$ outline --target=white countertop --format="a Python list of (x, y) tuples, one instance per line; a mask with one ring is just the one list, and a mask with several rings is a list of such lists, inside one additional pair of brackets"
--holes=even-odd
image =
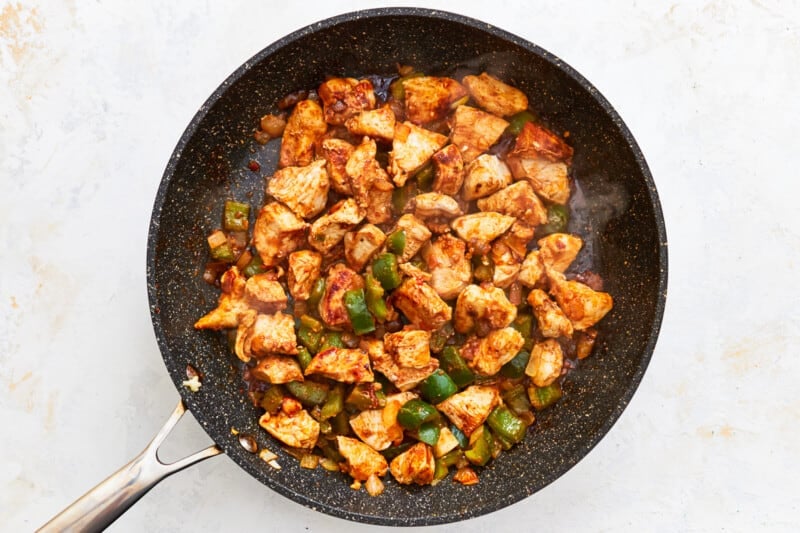
[[(424, 4), (478, 18), (535, 42), (565, 60), (595, 84), (628, 123), (649, 162), (663, 205), (669, 240), (669, 295), (660, 340), (641, 387), (615, 427), (585, 459), (542, 492), (502, 511), (463, 523), (429, 529), (438, 532), (517, 531), (796, 531), (800, 526), (800, 379), (798, 278), (800, 262), (800, 140), (800, 10), (795, 3), (766, 0), (747, 2), (533, 2), (430, 1)], [(0, 2), (0, 424), (0, 530), (30, 531), (130, 459), (147, 443), (179, 399), (165, 371), (150, 323), (145, 284), (145, 247), (151, 208), (163, 169), (182, 131), (205, 98), (242, 62), (281, 36), (317, 20), (350, 10), (391, 4), (361, 1), (282, 3), (242, 1), (218, 2), (47, 2)], [(161, 483), (113, 526), (112, 531), (372, 531), (380, 528), (354, 524), (313, 512), (273, 493), (225, 457), (204, 462)], [(190, 420), (169, 441), (166, 454), (202, 447), (209, 438)]]

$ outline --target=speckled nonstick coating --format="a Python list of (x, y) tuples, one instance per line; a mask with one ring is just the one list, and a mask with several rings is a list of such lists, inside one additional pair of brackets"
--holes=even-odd
[[(667, 243), (664, 223), (654, 182), (638, 146), (617, 113), (589, 82), (553, 55), (518, 37), (478, 21), (453, 14), (422, 9), (394, 8), (349, 13), (308, 26), (267, 47), (239, 68), (204, 103), (183, 134), (167, 166), (154, 205), (148, 243), (147, 273), (149, 298), (154, 329), (167, 369), (190, 410), (215, 442), (243, 469), (272, 489), (311, 508), (343, 518), (367, 523), (413, 526), (451, 522), (485, 514), (521, 500), (548, 485), (584, 457), (610, 429), (636, 390), (653, 352), (665, 305), (667, 277)], [(246, 199), (257, 206), (263, 201), (263, 175), (274, 171), (277, 142), (261, 147), (251, 140), (258, 119), (289, 91), (315, 87), (328, 75), (392, 74), (397, 63), (413, 65), (429, 73), (455, 73), (463, 67), (491, 72), (528, 93), (532, 104), (556, 131), (568, 130), (575, 150), (574, 170), (587, 204), (572, 204), (580, 216), (571, 222), (570, 231), (596, 236), (583, 251), (604, 274), (607, 289), (615, 298), (615, 308), (602, 323), (600, 341), (593, 355), (565, 380), (565, 397), (553, 408), (541, 413), (525, 441), (480, 471), (480, 484), (467, 488), (448, 479), (434, 487), (400, 486), (387, 476), (385, 494), (376, 498), (350, 488), (347, 475), (301, 469), (257, 424), (259, 413), (245, 398), (238, 361), (229, 353), (224, 334), (194, 331), (192, 323), (215, 304), (218, 292), (202, 280), (208, 232), (219, 225), (224, 198)], [(254, 435), (259, 444), (277, 452), (283, 468), (278, 472), (241, 447), (230, 428)], [(188, 363), (204, 373), (203, 387), (195, 394), (181, 386)], [(258, 174), (245, 168), (251, 158), (263, 164)]]

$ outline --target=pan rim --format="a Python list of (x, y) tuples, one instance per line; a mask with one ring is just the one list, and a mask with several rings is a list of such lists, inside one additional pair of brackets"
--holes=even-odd
[[(291, 489), (269, 477), (259, 476), (252, 465), (232, 458), (237, 465), (276, 492), (306, 507), (336, 517), (363, 523), (391, 526), (422, 526), (450, 523), (488, 514), (518, 502), (537, 492), (561, 477), (583, 459), (610, 431), (637, 391), (654, 353), (666, 306), (668, 257), (665, 220), (653, 178), (642, 152), (630, 131), (620, 116), (602, 94), (585, 78), (567, 63), (532, 42), (480, 20), (447, 11), (423, 8), (389, 7), (353, 11), (315, 22), (288, 34), (269, 45), (248, 59), (223, 81), (200, 107), (182, 134), (169, 159), (157, 190), (150, 222), (147, 243), (146, 272), (148, 299), (155, 336), (165, 365), (167, 360), (162, 355), (171, 352), (163, 334), (162, 320), (157, 309), (157, 288), (154, 280), (155, 272), (156, 247), (161, 213), (169, 186), (185, 149), (209, 111), (223, 96), (229, 88), (247, 73), (252, 67), (282, 48), (317, 31), (366, 18), (407, 17), (422, 17), (457, 23), (485, 32), (516, 45), (550, 63), (588, 92), (609, 117), (626, 143), (645, 182), (649, 203), (653, 210), (659, 242), (658, 259), (659, 275), (657, 283), (658, 298), (655, 306), (653, 322), (647, 342), (641, 354), (641, 362), (632, 376), (627, 387), (605, 421), (582, 447), (585, 451), (579, 458), (554, 468), (550, 480), (533, 492), (521, 491), (508, 492), (486, 504), (462, 513), (443, 514), (424, 517), (401, 518), (357, 513), (331, 506)], [(176, 388), (191, 411), (202, 412), (196, 399), (176, 382)], [(201, 422), (203, 428), (214, 441), (207, 425)], [(216, 443), (224, 450), (224, 443)]]

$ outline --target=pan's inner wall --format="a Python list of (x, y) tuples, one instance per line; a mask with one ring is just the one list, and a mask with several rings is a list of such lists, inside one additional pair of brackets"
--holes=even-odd
[[(648, 362), (663, 310), (663, 225), (649, 189), (649, 175), (628, 141), (623, 124), (615, 122), (590, 90), (560, 68), (558, 61), (540, 50), (474, 21), (450, 15), (413, 15), (422, 11), (379, 10), (364, 18), (348, 16), (303, 30), (267, 48), (224, 84), (192, 123), (168, 167), (154, 210), (148, 262), (148, 279), (154, 325), (167, 368), (190, 409), (212, 437), (234, 461), (265, 484), (306, 505), (345, 518), (382, 524), (419, 525), (453, 521), (499, 509), (541, 489), (581, 459), (613, 424), (634, 391)], [(486, 70), (521, 88), (556, 130), (568, 131), (575, 151), (574, 171), (585, 183), (587, 222), (598, 237), (607, 290), (615, 296), (615, 309), (602, 325), (602, 341), (591, 358), (565, 382), (565, 398), (554, 408), (539, 415), (537, 425), (525, 441), (480, 472), (480, 485), (469, 488), (448, 480), (434, 488), (402, 487), (388, 481), (383, 496), (374, 498), (348, 488), (347, 476), (300, 469), (257, 424), (258, 411), (247, 402), (239, 371), (222, 335), (193, 331), (192, 323), (216, 303), (217, 291), (200, 279), (206, 256), (205, 236), (218, 225), (224, 198), (246, 199), (259, 206), (263, 198), (263, 174), (275, 168), (274, 148), (252, 153), (252, 133), (258, 121), (283, 95), (298, 89), (315, 87), (328, 75), (390, 74), (397, 63), (413, 65), (428, 72), (456, 72), (462, 67)], [(259, 443), (280, 454), (281, 471), (274, 470), (239, 445), (230, 428), (255, 435)], [(204, 373), (203, 387), (194, 395), (181, 386), (187, 363)], [(263, 172), (254, 173), (242, 167), (252, 157), (260, 160)]]

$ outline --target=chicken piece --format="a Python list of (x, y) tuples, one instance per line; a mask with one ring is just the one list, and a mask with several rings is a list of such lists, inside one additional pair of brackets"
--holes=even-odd
[(379, 372), (392, 382), (400, 391), (407, 391), (413, 388), (433, 373), (439, 366), (439, 361), (432, 357), (426, 367), (418, 369), (407, 367), (400, 367), (393, 356), (385, 350), (383, 342), (379, 340), (369, 339), (363, 339), (360, 344), (361, 348), (367, 351), (374, 370)]
[(433, 454), (435, 458), (439, 458), (457, 448), (460, 444), (458, 440), (448, 427), (442, 427), (437, 441), (433, 448)]
[(568, 200), (570, 195), (568, 172), (568, 165), (573, 153), (572, 148), (554, 134), (541, 126), (528, 122), (524, 126), (517, 138), (514, 149), (508, 154), (506, 160), (515, 179), (525, 179), (529, 181), (537, 194), (549, 201), (564, 205)]
[(350, 118), (362, 111), (374, 109), (376, 101), (372, 83), (368, 79), (360, 80), (352, 78), (330, 78), (318, 87), (318, 93), (323, 103), (325, 121), (333, 125), (343, 125)]
[(464, 162), (469, 163), (496, 143), (505, 130), (509, 123), (503, 119), (470, 106), (462, 105), (456, 109), (452, 120), (451, 143), (457, 146), (461, 152)]
[(433, 154), (432, 159), (436, 172), (432, 187), (433, 191), (443, 194), (454, 196), (458, 194), (462, 186), (464, 179), (464, 163), (460, 151), (455, 144), (450, 144)]
[(430, 446), (422, 442), (419, 442), (393, 459), (390, 464), (390, 470), (394, 478), (401, 484), (408, 484), (415, 483), (419, 485), (425, 485), (430, 484), (433, 480), (435, 468), (435, 464), (433, 454)]
[(363, 350), (356, 348), (352, 349), (332, 347), (324, 350), (314, 356), (305, 371), (305, 375), (317, 374), (344, 383), (365, 383), (374, 381), (374, 376), (370, 366), (368, 354)]
[(533, 239), (534, 231), (531, 227), (517, 220), (507, 232), (500, 237), (492, 244), (490, 256), (494, 264), (493, 277), (492, 281), (496, 287), (506, 288), (516, 281), (527, 252), (527, 244)]
[(613, 308), (613, 300), (610, 294), (605, 292), (595, 291), (589, 287), (577, 281), (567, 281), (562, 273), (546, 268), (546, 274), (550, 284), (550, 292), (564, 313), (570, 319), (575, 330), (584, 331), (597, 323)]
[(461, 350), (461, 355), (468, 362), (468, 366), (478, 375), (489, 376), (497, 374), (504, 364), (512, 360), (523, 347), (525, 340), (519, 331), (511, 327), (493, 330), (485, 337), (481, 338), (475, 336), (468, 338)]
[(383, 423), (389, 437), (395, 445), (400, 444), (404, 438), (404, 428), (397, 422), (397, 416), (402, 406), (409, 401), (418, 397), (415, 393), (409, 392), (402, 392), (390, 395), (386, 399), (385, 405), (382, 411)]
[(383, 409), (362, 410), (357, 416), (350, 419), (349, 423), (355, 434), (365, 443), (375, 450), (379, 451), (387, 448), (392, 445), (393, 440), (389, 435), (383, 420)]
[(447, 300), (457, 297), (471, 281), (472, 275), (472, 270), (470, 262), (466, 257), (466, 246), (464, 242), (449, 234), (445, 234), (425, 245), (419, 253), (426, 263), (430, 276), (430, 284), (440, 297)]
[(327, 212), (312, 223), (308, 240), (310, 245), (322, 253), (327, 253), (343, 239), (344, 235), (362, 221), (366, 214), (366, 210), (360, 207), (353, 198), (348, 198), (333, 205)]
[(434, 330), (439, 328), (452, 318), (452, 310), (439, 296), (433, 288), (423, 281), (411, 278), (406, 278), (390, 297), (392, 304), (403, 313), (413, 325), (420, 329)]
[(371, 224), (365, 224), (356, 230), (345, 234), (344, 241), (344, 251), (346, 260), (349, 266), (356, 271), (360, 272), (375, 253), (383, 246), (386, 236), (378, 227)]
[(416, 124), (423, 124), (444, 118), (451, 110), (453, 105), (459, 101), (463, 101), (467, 95), (467, 91), (460, 83), (453, 79), (444, 77), (421, 76), (407, 79), (402, 83), (405, 95), (405, 112), (407, 119)]
[(244, 362), (249, 362), (252, 356), (249, 350), (250, 346), (248, 342), (248, 337), (252, 326), (259, 313), (253, 309), (248, 309), (245, 313), (240, 316), (236, 332), (236, 336), (234, 346), (234, 351), (238, 358)]
[(289, 254), (288, 265), (287, 280), (290, 293), (295, 300), (306, 300), (308, 299), (316, 281), (320, 276), (320, 272), (322, 261), (322, 257), (319, 253), (309, 250), (301, 250)]
[(287, 445), (291, 447), (312, 450), (316, 444), (320, 431), (319, 423), (304, 409), (290, 415), (283, 409), (273, 416), (268, 412), (261, 416), (259, 423), (270, 435)]
[(533, 309), (533, 313), (536, 318), (542, 336), (550, 338), (556, 338), (560, 336), (567, 337), (571, 337), (573, 333), (573, 325), (569, 319), (555, 302), (551, 300), (543, 290), (537, 289), (533, 289), (529, 294), (527, 300)]
[(563, 353), (560, 344), (554, 339), (551, 338), (535, 344), (532, 349), (530, 358), (525, 370), (525, 374), (531, 377), (531, 379), (536, 386), (543, 387), (550, 385), (561, 375), (563, 364)]
[(198, 329), (210, 329), (215, 330), (236, 328), (242, 316), (248, 312), (249, 308), (243, 297), (246, 285), (246, 280), (237, 267), (233, 266), (221, 275), (220, 281), (221, 291), (218, 300), (218, 306), (195, 322), (194, 327)]
[(308, 224), (294, 214), (289, 208), (278, 202), (270, 202), (260, 210), (255, 223), (253, 233), (253, 241), (256, 249), (266, 268), (274, 267), (278, 264), (292, 252), (301, 246), (305, 241)]
[(429, 331), (406, 329), (393, 333), (388, 333), (384, 335), (384, 344), (385, 350), (391, 353), (399, 366), (404, 367), (409, 367), (418, 369), (427, 367), (431, 359), (429, 346), (431, 335)]
[(251, 276), (246, 282), (245, 287), (245, 302), (252, 308), (264, 313), (274, 313), (278, 311), (286, 309), (288, 303), (288, 299), (281, 284), (273, 279), (272, 274), (266, 273)]
[(442, 148), (447, 141), (447, 137), (443, 135), (417, 126), (407, 121), (395, 125), (392, 151), (389, 155), (389, 172), (392, 176), (395, 184), (399, 187), (404, 185), (409, 176), (424, 166), (435, 152)]
[(345, 126), (350, 133), (355, 136), (368, 136), (374, 139), (390, 143), (394, 136), (394, 128), (396, 121), (395, 115), (390, 105), (387, 104), (375, 110), (365, 110), (347, 120)]
[(372, 224), (382, 224), (387, 222), (391, 219), (393, 214), (392, 207), (392, 198), (394, 187), (388, 177), (384, 175), (386, 177), (380, 177), (375, 179), (370, 190), (366, 218)]
[(423, 270), (419, 267), (411, 263), (398, 263), (398, 270), (404, 275), (424, 282), (429, 283), (432, 277), (430, 273)]
[(337, 443), (339, 452), (345, 459), (347, 463), (347, 471), (352, 478), (359, 481), (365, 481), (373, 475), (384, 476), (388, 470), (388, 465), (385, 458), (379, 453), (366, 444), (356, 439), (342, 436), (337, 436)]
[(583, 244), (582, 238), (574, 235), (562, 233), (553, 233), (543, 238), (538, 241), (539, 251), (539, 256), (544, 267), (563, 273), (577, 256)]
[(380, 180), (388, 181), (388, 176), (375, 158), (377, 151), (377, 147), (375, 141), (365, 136), (363, 141), (353, 152), (346, 165), (346, 171), (353, 195), (359, 207), (364, 208), (368, 207), (369, 203), (369, 196), (375, 181)]
[(330, 186), (326, 166), (326, 162), (323, 158), (303, 167), (287, 166), (277, 171), (269, 181), (267, 187), (267, 193), (287, 206), (297, 215), (306, 219), (311, 218), (320, 213), (325, 207)]
[(398, 258), (400, 262), (405, 262), (410, 260), (422, 247), (431, 238), (432, 234), (421, 220), (410, 214), (405, 214), (398, 219), (394, 231), (402, 230), (405, 234), (405, 245), (402, 253)]
[(477, 208), (485, 212), (495, 212), (511, 216), (531, 226), (536, 226), (547, 222), (547, 209), (542, 202), (536, 195), (532, 186), (526, 181), (518, 181), (498, 191), (487, 197), (477, 200)]
[(423, 219), (427, 219), (431, 218), (448, 220), (462, 215), (463, 213), (457, 201), (450, 196), (435, 192), (419, 194), (410, 200), (406, 207), (406, 211), (412, 211), (416, 217)]
[(506, 164), (500, 160), (497, 156), (489, 154), (482, 154), (466, 166), (466, 175), (463, 186), (462, 197), (467, 201), (488, 196), (506, 187), (512, 183), (512, 176), (510, 171)]
[(590, 328), (586, 330), (577, 332), (574, 338), (576, 345), (576, 354), (579, 359), (584, 359), (592, 353), (598, 334), (598, 330), (594, 328)]
[(477, 253), (488, 253), (491, 241), (506, 232), (514, 222), (515, 218), (497, 213), (493, 212), (481, 212), (465, 215), (457, 218), (451, 222), (451, 227), (461, 239), (465, 241), (470, 248)]
[(530, 288), (535, 286), (544, 277), (544, 267), (540, 258), (540, 250), (535, 250), (528, 253), (522, 265), (517, 278), (523, 285)]
[(270, 354), (259, 360), (257, 366), (251, 370), (251, 374), (257, 379), (274, 384), (282, 384), (294, 381), (304, 381), (303, 372), (296, 358), (288, 356)]
[(489, 386), (473, 385), (435, 405), (437, 409), (446, 415), (450, 421), (466, 435), (470, 436), (476, 429), (482, 425), (492, 411), (500, 402), (500, 395), (497, 387)]
[(506, 117), (525, 110), (529, 107), (526, 95), (518, 89), (506, 84), (483, 71), (479, 76), (469, 75), (464, 77), (462, 81), (472, 98), (481, 108), (494, 115)]
[(297, 103), (288, 120), (282, 136), (279, 160), (279, 168), (294, 166), (302, 167), (310, 164), (314, 158), (314, 149), (316, 144), (325, 133), (327, 129), (322, 110), (316, 102), (307, 99)]
[(346, 164), (355, 149), (353, 145), (344, 140), (335, 138), (329, 138), (323, 140), (321, 144), (321, 155), (327, 162), (327, 170), (331, 186), (336, 192), (346, 195), (352, 195), (349, 179), (346, 173)]
[(460, 333), (468, 333), (474, 330), (478, 322), (482, 323), (480, 330), (490, 330), (504, 328), (510, 325), (517, 316), (517, 308), (508, 299), (502, 289), (490, 285), (480, 286), (472, 284), (468, 286), (460, 293), (456, 302), (454, 325), (455, 330)]
[(293, 316), (279, 311), (275, 315), (259, 314), (250, 328), (244, 340), (244, 352), (257, 357), (261, 357), (275, 353), (293, 355), (298, 354)]
[(341, 263), (336, 263), (329, 271), (326, 283), (325, 291), (318, 305), (318, 310), (321, 318), (328, 326), (336, 328), (350, 327), (350, 319), (344, 304), (344, 294), (349, 290), (364, 288), (363, 279), (355, 272)]

